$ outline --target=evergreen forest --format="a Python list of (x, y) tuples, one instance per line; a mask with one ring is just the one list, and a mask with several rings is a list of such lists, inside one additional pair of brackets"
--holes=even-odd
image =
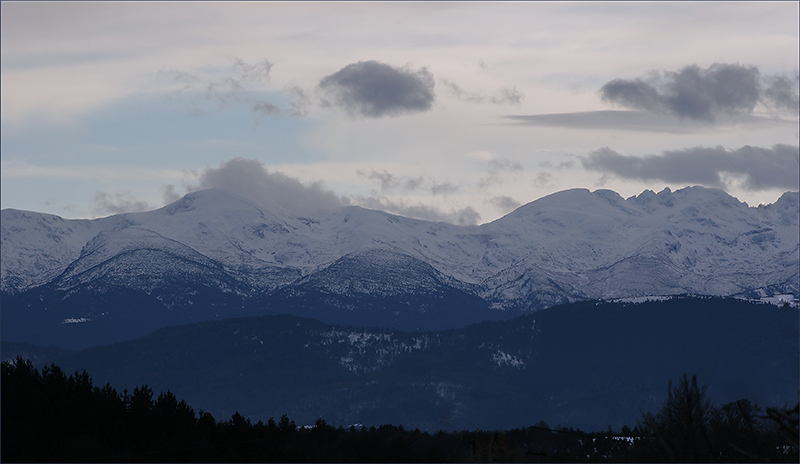
[(237, 412), (227, 420), (218, 420), (205, 411), (197, 411), (169, 391), (156, 394), (146, 385), (119, 392), (109, 384), (96, 387), (86, 371), (69, 375), (53, 363), (38, 370), (30, 361), (20, 357), (2, 364), (2, 462), (668, 462), (798, 462), (798, 407), (763, 409), (745, 399), (717, 406), (711, 404), (706, 395), (707, 385), (699, 385), (696, 377), (685, 376), (667, 384), (668, 397), (659, 410), (644, 413), (634, 428), (588, 432), (537, 422), (530, 427), (501, 431), (467, 430), (434, 432), (404, 429), (402, 425), (360, 426), (331, 426), (322, 417), (313, 424), (299, 426), (286, 416), (255, 423)]

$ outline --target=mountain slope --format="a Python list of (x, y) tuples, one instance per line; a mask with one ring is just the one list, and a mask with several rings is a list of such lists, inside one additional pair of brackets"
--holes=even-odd
[[(441, 273), (425, 262), (389, 249), (370, 249), (346, 255), (329, 266), (299, 280), (292, 285), (271, 294), (261, 302), (261, 306), (272, 314), (291, 314), (314, 318), (325, 322), (377, 327), (388, 326), (403, 330), (444, 329), (482, 321), (493, 316), (485, 301), (476, 295), (476, 286), (463, 283)], [(492, 318), (503, 318), (503, 313)]]
[[(48, 321), (49, 332), (62, 347), (77, 348), (99, 342), (90, 336), (80, 341), (59, 333), (65, 320), (91, 326), (101, 320), (110, 321), (120, 306), (134, 312), (130, 304), (113, 299), (113, 291), (132, 295), (150, 319), (180, 322), (255, 314), (286, 313), (312, 316), (331, 323), (363, 323), (408, 329), (457, 327), (482, 320), (501, 319), (567, 302), (652, 295), (759, 295), (763, 293), (800, 293), (800, 251), (798, 193), (785, 193), (775, 204), (752, 208), (719, 190), (693, 187), (677, 191), (645, 192), (628, 200), (611, 191), (567, 190), (536, 200), (493, 222), (479, 226), (460, 226), (416, 220), (361, 208), (290, 210), (274, 198), (260, 204), (220, 189), (195, 192), (163, 208), (149, 212), (118, 215), (95, 220), (66, 220), (49, 215), (11, 210), (2, 210), (2, 254), (3, 336), (14, 341), (36, 343), (14, 327), (17, 322)], [(103, 331), (117, 330), (109, 321)]]

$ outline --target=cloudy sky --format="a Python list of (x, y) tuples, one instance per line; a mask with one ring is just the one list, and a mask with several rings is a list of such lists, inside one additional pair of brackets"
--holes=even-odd
[(47, 212), (74, 219), (157, 208), (197, 188), (228, 188), (273, 201), (310, 201), (360, 205), (415, 217), (459, 223), (484, 223), (545, 195), (568, 188), (612, 189), (627, 197), (644, 191), (698, 185), (721, 188), (751, 205), (774, 202), (782, 192), (799, 189), (798, 72), (798, 2), (577, 2), (422, 2), (128, 3), (2, 2), (2, 166), (2, 207)]

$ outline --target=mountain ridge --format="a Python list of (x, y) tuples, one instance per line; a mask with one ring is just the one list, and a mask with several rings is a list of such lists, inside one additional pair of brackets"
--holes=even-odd
[[(585, 300), (678, 294), (726, 296), (764, 292), (800, 294), (800, 252), (798, 192), (787, 192), (771, 205), (751, 207), (718, 189), (691, 187), (679, 190), (646, 191), (626, 199), (611, 190), (572, 189), (552, 194), (522, 206), (500, 219), (474, 227), (413, 219), (355, 206), (290, 210), (273, 198), (263, 204), (223, 190), (197, 191), (154, 211), (116, 215), (93, 220), (68, 220), (51, 215), (7, 209), (2, 211), (2, 256), (0, 260), (0, 288), (5, 299), (4, 312), (20, 317), (49, 309), (50, 325), (69, 320), (96, 321), (114, 310), (90, 302), (124, 287), (142, 301), (158, 300), (167, 319), (232, 317), (246, 314), (272, 313), (307, 314), (329, 323), (353, 322), (360, 297), (383, 315), (367, 319), (372, 323), (412, 330), (442, 328), (449, 317), (452, 328), (487, 319), (503, 319), (563, 303)], [(444, 304), (450, 297), (459, 307)], [(459, 320), (459, 310), (469, 317)]]

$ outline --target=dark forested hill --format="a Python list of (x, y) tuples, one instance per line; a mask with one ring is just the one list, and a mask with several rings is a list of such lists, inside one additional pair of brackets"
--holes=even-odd
[(710, 398), (718, 404), (745, 398), (765, 407), (797, 403), (798, 367), (798, 310), (731, 299), (681, 298), (636, 304), (584, 302), (557, 307), (506, 321), (481, 323), (457, 330), (411, 333), (385, 329), (342, 327), (291, 316), (269, 316), (206, 322), (163, 329), (135, 340), (67, 354), (56, 361), (68, 372), (85, 369), (100, 383), (110, 382), (121, 389), (147, 384), (157, 391), (169, 389), (196, 407), (225, 418), (238, 411), (256, 421), (288, 414), (300, 424), (313, 423), (319, 416), (336, 425), (393, 423), (424, 429), (505, 429), (533, 424), (540, 421), (594, 431), (636, 424), (643, 410), (652, 410), (665, 399), (667, 381), (688, 372), (709, 385)]

